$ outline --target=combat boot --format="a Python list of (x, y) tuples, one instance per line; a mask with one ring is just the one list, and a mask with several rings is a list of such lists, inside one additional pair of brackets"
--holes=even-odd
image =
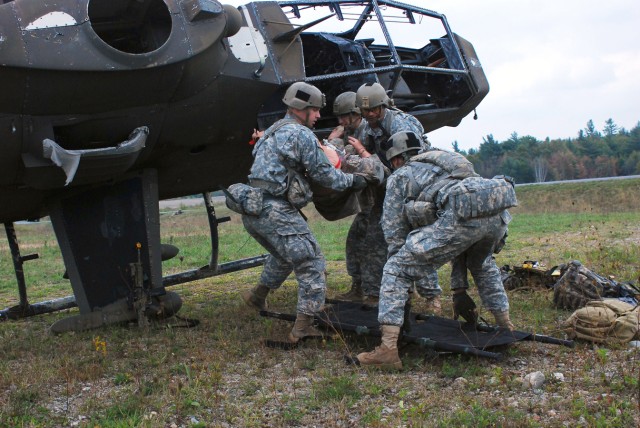
[(370, 308), (374, 308), (378, 306), (379, 302), (379, 296), (370, 295), (364, 296), (362, 301), (363, 305), (368, 307)]
[(440, 316), (442, 315), (442, 307), (441, 300), (440, 296), (436, 296), (431, 298), (426, 298), (425, 313), (428, 313), (433, 315)]
[(314, 316), (300, 313), (298, 313), (292, 330), (289, 335), (289, 341), (296, 344), (299, 340), (310, 337), (313, 338), (324, 337), (323, 333), (321, 332), (313, 326)]
[(242, 292), (242, 298), (247, 305), (259, 311), (263, 310), (267, 310), (268, 306), (266, 300), (266, 298), (270, 290), (266, 285), (259, 284), (252, 289)]
[(342, 300), (357, 301), (362, 301), (364, 295), (362, 289), (361, 281), (354, 278), (351, 284), (351, 289), (347, 292), (338, 296), (338, 299)]
[(356, 358), (361, 366), (366, 367), (380, 368), (385, 370), (402, 369), (402, 362), (399, 357), (397, 345), (401, 327), (389, 325), (382, 325), (382, 343), (372, 351), (358, 354)]
[(515, 328), (510, 319), (510, 315), (508, 310), (506, 311), (491, 311), (494, 316), (497, 325), (501, 327), (506, 328), (510, 330), (514, 330)]

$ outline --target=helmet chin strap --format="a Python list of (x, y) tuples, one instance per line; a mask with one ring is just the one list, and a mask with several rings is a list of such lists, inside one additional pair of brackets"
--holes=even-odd
[[(352, 113), (349, 115), (349, 127), (350, 129), (355, 131), (355, 130), (358, 126), (361, 119), (362, 121), (362, 117), (359, 115), (357, 115), (357, 116)], [(359, 117), (359, 121), (358, 119)]]
[[(292, 109), (291, 111), (299, 123), (311, 129), (312, 128), (310, 122), (310, 110), (306, 108), (304, 110)], [(304, 115), (300, 115), (299, 111), (300, 112), (304, 112)]]
[(309, 109), (305, 109), (306, 114), (305, 117), (305, 126), (311, 129), (311, 126), (309, 120), (310, 113)]

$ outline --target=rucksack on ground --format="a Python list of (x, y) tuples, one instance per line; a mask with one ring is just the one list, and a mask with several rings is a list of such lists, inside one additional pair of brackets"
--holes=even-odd
[(562, 309), (576, 310), (585, 306), (589, 301), (596, 300), (601, 300), (605, 298), (616, 298), (623, 299), (632, 305), (636, 305), (640, 296), (640, 291), (636, 287), (629, 283), (619, 283), (612, 279), (606, 278), (593, 272), (584, 266), (578, 261), (572, 261), (561, 267), (561, 277), (554, 286), (554, 293), (553, 300), (555, 307)]
[(506, 265), (500, 268), (502, 281), (506, 290), (547, 290), (551, 289), (560, 277), (560, 268), (557, 266), (547, 269), (536, 261), (526, 260), (519, 266), (510, 266)]
[(584, 307), (576, 310), (561, 326), (571, 339), (580, 339), (600, 343), (625, 343), (640, 338), (640, 306), (634, 306), (616, 299), (604, 299), (588, 302)]

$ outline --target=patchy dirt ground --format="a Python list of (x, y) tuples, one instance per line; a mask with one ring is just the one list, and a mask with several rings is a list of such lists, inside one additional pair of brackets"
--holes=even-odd
[[(402, 349), (403, 371), (392, 373), (373, 371), (346, 365), (343, 356), (371, 349), (378, 341), (356, 336), (323, 342), (309, 342), (290, 352), (263, 347), (262, 338), (284, 339), (292, 324), (259, 316), (243, 305), (236, 292), (248, 285), (228, 282), (225, 291), (207, 281), (185, 290), (191, 303), (181, 311), (186, 316), (198, 318), (202, 323), (197, 328), (155, 328), (145, 332), (134, 326), (111, 328), (97, 332), (75, 333), (56, 338), (45, 332), (53, 316), (0, 326), (0, 339), (3, 343), (0, 382), (0, 426), (68, 426), (263, 427), (302, 426), (306, 427), (471, 426), (638, 426), (640, 422), (640, 349), (623, 346), (604, 348), (580, 342), (575, 349), (526, 341), (499, 351), (506, 357), (501, 361), (432, 352), (410, 344)], [(273, 309), (285, 311), (293, 306), (294, 284), (289, 283), (271, 299)], [(545, 380), (534, 387), (524, 379), (534, 372), (541, 372)], [(531, 299), (531, 294), (514, 293), (511, 300)]]

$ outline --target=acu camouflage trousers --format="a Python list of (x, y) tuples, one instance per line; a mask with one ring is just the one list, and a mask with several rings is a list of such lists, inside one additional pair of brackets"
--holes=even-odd
[(382, 202), (385, 197), (378, 194), (374, 203), (367, 210), (356, 215), (348, 233), (346, 243), (346, 264), (348, 274), (356, 280), (361, 280), (363, 293), (367, 296), (379, 296), (380, 287), (384, 265), (387, 259), (387, 244), (380, 223), (382, 212)]
[[(377, 201), (367, 210), (356, 215), (347, 235), (346, 246), (346, 263), (347, 273), (355, 280), (361, 283), (364, 296), (379, 296), (382, 281), (383, 271), (387, 258), (387, 244), (381, 224), (383, 207), (381, 203), (384, 199), (384, 194), (378, 196)], [(439, 296), (442, 291), (438, 283), (438, 271), (434, 270), (415, 282), (416, 290), (421, 297), (432, 298)]]
[(309, 315), (313, 315), (318, 312), (324, 303), (326, 294), (325, 259), (317, 242), (306, 222), (295, 208), (285, 200), (270, 198), (266, 198), (263, 209), (259, 216), (242, 216), (244, 227), (253, 238), (269, 252), (260, 279), (260, 283), (273, 290), (279, 288), (292, 271), (295, 275), (298, 283), (298, 293), (297, 312)]
[(408, 236), (404, 246), (394, 255), (390, 257), (384, 268), (380, 297), (378, 319), (381, 325), (390, 325), (401, 326), (403, 322), (404, 307), (408, 297), (408, 291), (414, 281), (424, 278), (447, 262), (455, 259), (464, 254), (464, 262), (475, 280), (483, 304), (489, 311), (505, 311), (509, 309), (508, 300), (500, 276), (500, 272), (492, 256), (494, 249), (505, 233), (510, 216), (506, 211), (502, 214), (489, 217), (466, 220), (457, 220), (451, 210), (447, 210), (435, 223), (412, 231)]

